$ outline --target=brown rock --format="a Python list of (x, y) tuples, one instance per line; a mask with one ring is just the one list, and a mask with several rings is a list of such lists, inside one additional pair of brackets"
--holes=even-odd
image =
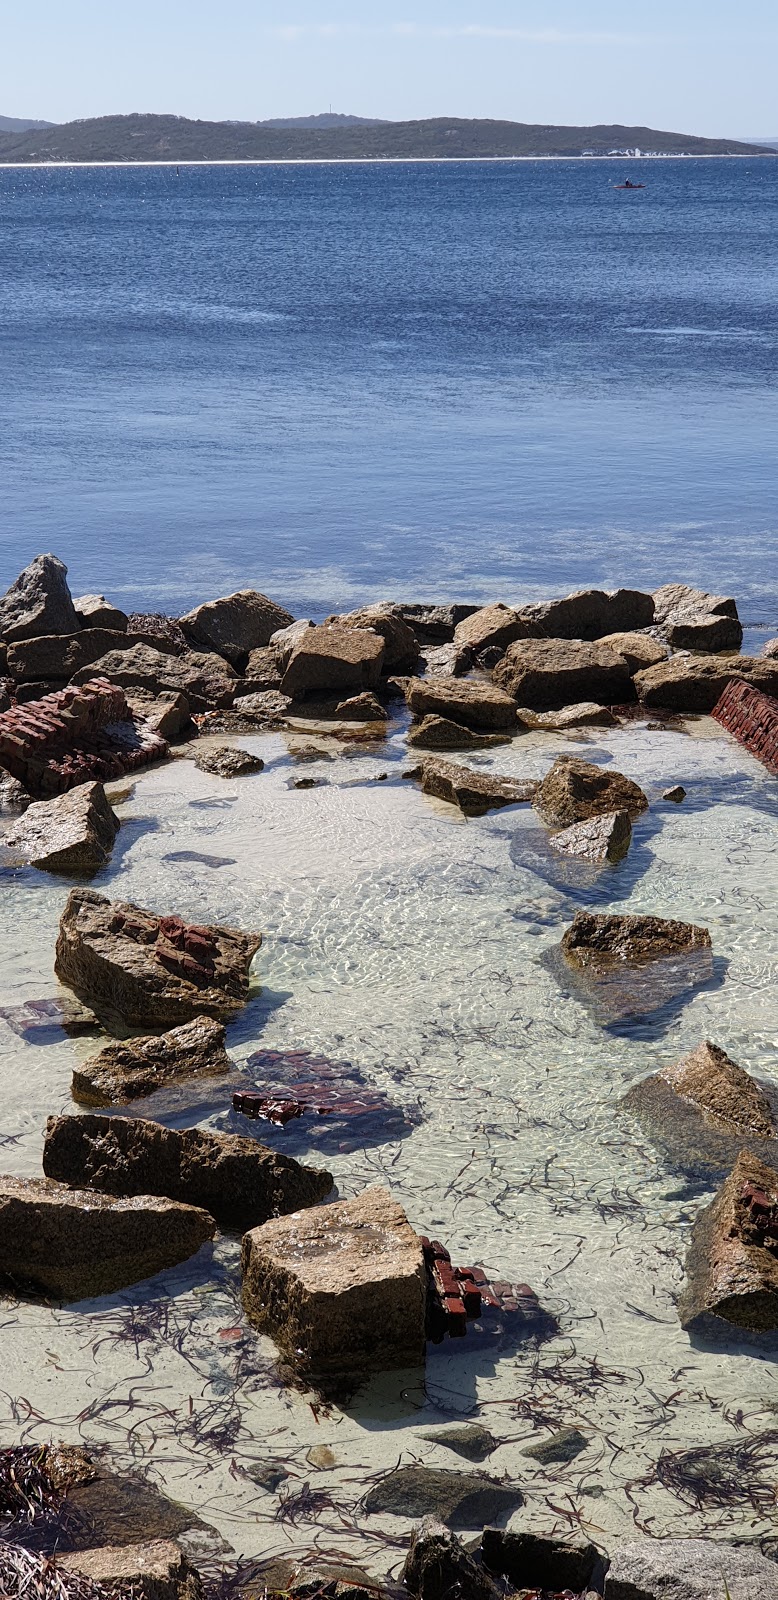
[(90, 875), (99, 870), (110, 858), (114, 840), (119, 829), (119, 822), (108, 801), (102, 783), (89, 782), (50, 800), (29, 804), (23, 817), (4, 837), (5, 847), (29, 864), (46, 871)]
[[(610, 1025), (630, 1017), (653, 1014), (711, 980), (714, 974), (710, 935), (705, 928), (650, 916), (619, 916), (578, 912), (563, 938), (559, 951), (569, 978), (582, 1000), (591, 1005), (599, 1020)], [(549, 952), (549, 964), (555, 969), (554, 952)]]
[(384, 1188), (368, 1189), (355, 1198), (270, 1222), (245, 1234), (242, 1253), (243, 1301), (247, 1317), (259, 1331), (273, 1338), (294, 1370), (326, 1389), (352, 1388), (370, 1372), (424, 1365), (425, 1345), (426, 1281), (421, 1244), (398, 1204)]
[(637, 632), (617, 632), (605, 636), (599, 640), (600, 644), (614, 651), (626, 660), (631, 672), (653, 666), (668, 658), (669, 652), (666, 646), (649, 635)]
[(126, 614), (106, 600), (104, 596), (91, 594), (75, 598), (73, 602), (79, 622), (83, 628), (94, 629), (107, 629), (113, 631), (126, 632), (128, 628), (128, 618)]
[(214, 1221), (204, 1210), (149, 1196), (119, 1199), (67, 1188), (43, 1179), (2, 1177), (0, 1181), (0, 1281), (9, 1289), (70, 1301), (113, 1293), (187, 1259), (214, 1236)]
[(452, 604), (446, 605), (424, 604), (399, 604), (398, 610), (422, 645), (449, 643), (453, 641), (456, 625), (480, 608), (471, 604)]
[(282, 692), (293, 698), (304, 698), (309, 695), (352, 690), (357, 692), (378, 687), (385, 656), (384, 638), (372, 629), (332, 625), (324, 625), (305, 631), (293, 650), (285, 670), (282, 682)]
[(165, 741), (176, 739), (191, 727), (191, 713), (189, 703), (185, 695), (179, 691), (167, 690), (155, 696), (141, 691), (136, 691), (129, 698), (130, 707), (136, 720), (141, 720)]
[(763, 1139), (778, 1139), (778, 1122), (767, 1097), (754, 1080), (718, 1046), (706, 1040), (675, 1064), (664, 1068), (655, 1076), (681, 1098), (697, 1107), (707, 1121), (729, 1130)]
[(419, 646), (415, 634), (404, 619), (398, 606), (388, 603), (382, 603), (364, 607), (342, 616), (334, 616), (326, 620), (329, 624), (351, 628), (366, 629), (377, 633), (383, 638), (385, 647), (382, 669), (384, 673), (392, 673), (412, 671), (419, 657)]
[(596, 640), (616, 631), (631, 631), (650, 626), (654, 620), (654, 602), (652, 596), (637, 591), (621, 590), (610, 592), (587, 590), (574, 593), (564, 598), (517, 608), (517, 614), (525, 628), (524, 637), (556, 639)]
[(765, 642), (763, 646), (761, 654), (763, 658), (773, 659), (778, 657), (778, 637)]
[(190, 653), (190, 645), (177, 620), (165, 614), (159, 613), (133, 613), (128, 616), (128, 631), (163, 653), (182, 655)]
[(594, 1586), (594, 1579), (602, 1576), (603, 1560), (597, 1548), (580, 1535), (559, 1533), (551, 1536), (515, 1529), (484, 1528), (482, 1542), (483, 1561), (487, 1568), (508, 1578), (511, 1584), (522, 1590), (566, 1591), (580, 1595)]
[(412, 1530), (410, 1544), (402, 1575), (405, 1587), (416, 1600), (463, 1600), (500, 1600), (504, 1592), (476, 1561), (474, 1557), (445, 1525), (433, 1518), (429, 1518)]
[(504, 733), (481, 734), (446, 717), (426, 715), (421, 722), (412, 726), (407, 734), (407, 744), (414, 748), (441, 750), (469, 750), (486, 749), (511, 742), (511, 734)]
[(195, 753), (195, 765), (202, 771), (229, 779), (258, 772), (264, 770), (264, 760), (240, 748), (224, 745), (206, 747)]
[(251, 733), (268, 728), (285, 728), (288, 724), (288, 718), (291, 713), (292, 703), (290, 698), (275, 690), (269, 690), (242, 696), (237, 700), (232, 710), (212, 714), (204, 731), (228, 733), (237, 736), (243, 733)]
[(41, 554), (17, 577), (0, 601), (0, 639), (6, 644), (40, 635), (57, 633), (70, 634), (78, 630), (78, 621), (67, 581), (67, 569), (61, 561), (52, 554)]
[(273, 1217), (312, 1206), (332, 1192), (333, 1180), (331, 1173), (310, 1168), (247, 1137), (209, 1133), (196, 1129), (177, 1131), (147, 1120), (91, 1115), (48, 1118), (43, 1154), (44, 1175), (61, 1183), (120, 1197), (157, 1195), (207, 1210), (222, 1227), (243, 1230), (262, 1224)]
[(603, 704), (623, 704), (634, 698), (631, 674), (624, 658), (601, 645), (577, 641), (524, 639), (512, 644), (493, 674), (494, 682), (522, 705), (535, 709), (555, 709), (588, 700)]
[[(193, 710), (199, 712), (228, 707), (233, 703), (236, 678), (229, 664), (217, 654), (198, 654), (194, 652), (178, 655), (161, 651), (148, 644), (138, 642), (129, 648), (111, 651), (100, 659), (99, 670), (101, 679), (129, 690), (144, 690), (154, 696), (165, 690), (183, 692)], [(86, 667), (74, 674), (73, 681), (77, 683), (87, 682), (94, 669)]]
[(8, 665), (11, 676), (19, 682), (56, 681), (69, 681), (74, 674), (91, 665), (110, 653), (129, 649), (140, 642), (137, 636), (128, 634), (126, 630), (113, 630), (103, 627), (89, 626), (69, 634), (52, 634), (24, 639), (9, 646)]
[(719, 1319), (733, 1328), (756, 1332), (778, 1330), (778, 1175), (750, 1152), (742, 1151), (730, 1176), (725, 1181), (711, 1205), (700, 1213), (694, 1225), (686, 1266), (687, 1281), (679, 1300), (679, 1314), (683, 1328), (705, 1331), (712, 1319)]
[(454, 642), (437, 646), (432, 646), (425, 648), (419, 662), (420, 668), (430, 677), (446, 679), (463, 677), (472, 669), (474, 662), (473, 652), (467, 647), (459, 647)]
[(648, 799), (636, 783), (610, 768), (598, 766), (570, 756), (560, 756), (555, 762), (538, 787), (533, 801), (534, 807), (547, 825), (557, 828), (565, 828), (590, 818), (625, 810), (632, 822), (648, 808)]
[(477, 771), (437, 758), (428, 758), (422, 763), (421, 786), (424, 793), (458, 806), (468, 816), (482, 815), (490, 810), (531, 801), (537, 788), (535, 781), (514, 779), (483, 771)]
[(270, 690), (279, 690), (281, 686), (281, 671), (278, 651), (274, 646), (270, 645), (250, 651), (242, 681), (236, 689), (236, 695), (244, 695), (264, 692)]
[(89, 890), (73, 890), (70, 895), (60, 922), (55, 965), (57, 976), (110, 1028), (170, 1027), (204, 1014), (220, 1020), (232, 1020), (248, 999), (250, 962), (261, 944), (261, 936), (223, 927), (188, 927), (176, 917), (160, 917), (130, 903), (114, 902)]
[(563, 731), (580, 727), (597, 726), (619, 726), (619, 720), (608, 707), (594, 702), (583, 702), (557, 711), (539, 712), (528, 708), (520, 707), (517, 713), (519, 722), (529, 728), (550, 731)]
[(652, 596), (654, 604), (654, 619), (657, 624), (663, 624), (671, 614), (679, 612), (707, 612), (713, 615), (729, 616), (736, 619), (738, 615), (736, 601), (730, 597), (715, 596), (703, 591), (684, 584), (666, 584), (655, 590)]
[(686, 649), (699, 652), (739, 651), (743, 638), (742, 624), (735, 618), (713, 614), (706, 612), (700, 613), (680, 611), (672, 613), (661, 626), (662, 635), (675, 650)]
[(198, 1016), (192, 1021), (160, 1035), (141, 1036), (120, 1044), (109, 1045), (74, 1071), (71, 1089), (73, 1098), (79, 1104), (99, 1106), (128, 1103), (149, 1096), (158, 1089), (174, 1083), (204, 1076), (221, 1076), (232, 1071), (232, 1064), (224, 1046), (225, 1031), (223, 1025), (208, 1017)]
[(308, 633), (316, 625), (309, 619), (300, 619), (277, 631), (271, 636), (270, 646), (275, 652), (279, 666), (279, 670), (283, 673), (295, 647)]
[(712, 945), (707, 928), (651, 916), (622, 916), (578, 912), (563, 939), (563, 946), (571, 963), (581, 967), (627, 963), (641, 964), (688, 951), (709, 951)]
[(475, 656), (489, 648), (496, 648), (504, 651), (511, 642), (528, 635), (516, 611), (498, 602), (480, 609), (458, 624), (454, 636), (456, 646), (470, 648)]
[(630, 817), (626, 810), (619, 810), (576, 823), (553, 836), (551, 841), (553, 848), (565, 854), (594, 864), (609, 863), (614, 864), (622, 860), (629, 850), (632, 832)]
[(689, 713), (710, 714), (727, 685), (736, 680), (742, 680), (769, 695), (778, 695), (778, 661), (747, 656), (723, 657), (714, 654), (675, 655), (670, 660), (636, 674), (634, 681), (640, 702), (649, 707), (661, 707)]
[(188, 639), (223, 656), (237, 666), (242, 664), (252, 651), (268, 645), (275, 632), (292, 624), (294, 620), (291, 614), (261, 593), (247, 589), (200, 605), (179, 619), (180, 626)]
[(677, 804), (681, 804), (686, 797), (686, 791), (680, 784), (663, 791), (662, 799)]
[(367, 692), (361, 694), (339, 702), (335, 709), (335, 716), (340, 720), (373, 721), (387, 722), (386, 710), (374, 694)]
[(478, 680), (459, 680), (452, 682), (446, 680), (413, 678), (405, 686), (406, 701), (415, 718), (422, 718), (427, 715), (438, 715), (479, 731), (493, 731), (499, 729), (517, 729), (516, 705), (508, 694), (491, 684)]
[(102, 1547), (58, 1556), (57, 1567), (65, 1575), (72, 1574), (100, 1586), (99, 1591), (108, 1600), (118, 1600), (131, 1594), (133, 1600), (199, 1600), (203, 1593), (201, 1579), (174, 1541), (151, 1541), (146, 1544)]

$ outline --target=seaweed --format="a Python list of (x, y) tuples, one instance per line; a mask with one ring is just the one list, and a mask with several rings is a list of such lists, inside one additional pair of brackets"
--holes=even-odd
[(73, 1572), (65, 1571), (47, 1557), (29, 1551), (20, 1546), (0, 1541), (0, 1593), (7, 1600), (143, 1600), (142, 1590), (131, 1582), (120, 1586), (113, 1582), (109, 1589)]
[[(775, 1456), (778, 1451), (778, 1430), (769, 1430), (759, 1434), (679, 1452), (662, 1451), (656, 1465), (656, 1477), (662, 1486), (699, 1511), (706, 1506), (731, 1507), (749, 1507), (759, 1515), (774, 1511), (776, 1496), (774, 1478)], [(768, 1481), (759, 1475), (769, 1470), (773, 1481)]]

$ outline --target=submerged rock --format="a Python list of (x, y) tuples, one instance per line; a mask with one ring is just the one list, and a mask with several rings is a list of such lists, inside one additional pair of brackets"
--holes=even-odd
[(686, 1261), (687, 1280), (679, 1299), (679, 1315), (683, 1328), (706, 1332), (712, 1319), (735, 1329), (760, 1333), (778, 1331), (778, 1174), (749, 1151), (743, 1150), (713, 1202), (696, 1217)]
[(457, 723), (479, 731), (510, 729), (517, 732), (517, 716), (516, 705), (510, 696), (491, 684), (478, 680), (449, 680), (412, 678), (405, 687), (406, 702), (414, 717), (421, 718), (431, 714), (448, 718)]
[(750, 1149), (769, 1165), (778, 1168), (778, 1092), (765, 1090), (721, 1048), (705, 1040), (681, 1060), (634, 1084), (622, 1101), (676, 1165), (696, 1176), (719, 1178), (731, 1169), (746, 1138)]
[(552, 847), (564, 854), (593, 864), (618, 863), (628, 852), (632, 835), (632, 828), (628, 812), (624, 810), (613, 812), (574, 824), (553, 836), (551, 840)]
[(402, 1575), (406, 1589), (415, 1600), (500, 1600), (503, 1591), (477, 1562), (445, 1524), (428, 1517), (420, 1527), (413, 1530), (409, 1549)]
[(412, 725), (407, 736), (407, 744), (413, 748), (456, 750), (487, 749), (510, 742), (510, 733), (481, 734), (446, 717), (427, 714), (420, 723)]
[(364, 1510), (370, 1514), (382, 1513), (412, 1521), (433, 1516), (450, 1528), (479, 1528), (491, 1520), (511, 1513), (523, 1504), (523, 1497), (518, 1487), (500, 1482), (488, 1476), (447, 1469), (410, 1466), (398, 1468), (386, 1475), (368, 1492), (363, 1501)]
[(56, 975), (110, 1028), (118, 1025), (127, 1029), (155, 1027), (162, 1029), (205, 1015), (230, 1021), (245, 1004), (249, 993), (249, 966), (261, 943), (261, 936), (219, 926), (189, 926), (176, 916), (162, 917), (126, 902), (113, 902), (91, 890), (72, 890), (60, 922), (55, 964)]
[(267, 646), (275, 632), (292, 624), (294, 619), (289, 612), (259, 592), (247, 589), (200, 605), (179, 619), (180, 626), (188, 639), (225, 657), (235, 665), (239, 665), (256, 648)]
[(14, 581), (0, 601), (0, 640), (6, 644), (46, 634), (67, 634), (77, 632), (79, 624), (67, 581), (67, 567), (56, 557), (50, 553), (37, 556)]
[(206, 1016), (198, 1016), (192, 1021), (163, 1034), (135, 1038), (124, 1043), (110, 1045), (73, 1072), (71, 1090), (73, 1098), (79, 1104), (98, 1106), (125, 1104), (141, 1099), (170, 1084), (203, 1076), (220, 1076), (232, 1071), (232, 1064), (224, 1046), (225, 1030), (222, 1024)]
[(538, 787), (533, 800), (534, 808), (548, 826), (563, 829), (588, 819), (625, 811), (632, 822), (648, 809), (648, 798), (637, 784), (612, 768), (603, 767), (569, 756), (559, 756)]
[(753, 1546), (727, 1544), (717, 1540), (645, 1538), (618, 1545), (612, 1555), (605, 1583), (605, 1600), (725, 1600), (728, 1592), (730, 1600), (778, 1600), (778, 1567)]
[(709, 654), (677, 655), (664, 662), (636, 674), (634, 681), (640, 702), (647, 707), (666, 708), (693, 714), (709, 714), (713, 710), (725, 689), (731, 682), (741, 680), (769, 695), (778, 696), (778, 661), (760, 657), (738, 656), (725, 657)]
[(292, 651), (282, 679), (282, 693), (291, 697), (303, 699), (310, 695), (349, 691), (373, 690), (378, 686), (385, 658), (385, 642), (382, 635), (372, 629), (331, 624), (305, 629)]
[(132, 1595), (132, 1600), (199, 1600), (203, 1592), (199, 1575), (175, 1542), (157, 1540), (138, 1545), (104, 1546), (61, 1556), (57, 1564), (63, 1575), (76, 1575), (100, 1586), (99, 1592), (108, 1596)]
[(21, 821), (6, 834), (2, 843), (29, 864), (46, 871), (90, 875), (102, 868), (110, 858), (119, 822), (108, 801), (102, 783), (91, 781), (50, 800), (29, 804)]
[(544, 1465), (570, 1462), (587, 1448), (589, 1441), (576, 1427), (570, 1426), (559, 1430), (548, 1438), (522, 1449), (522, 1455)]
[(586, 701), (609, 705), (626, 703), (635, 698), (632, 677), (626, 660), (614, 651), (598, 643), (587, 643), (576, 640), (541, 639), (521, 639), (510, 646), (503, 660), (495, 669), (493, 678), (496, 685), (511, 695), (519, 705), (535, 709), (556, 709)]
[(146, 1195), (126, 1200), (96, 1194), (93, 1190), (75, 1190), (43, 1179), (2, 1177), (0, 1181), (0, 1281), (6, 1288), (66, 1301), (102, 1296), (145, 1279), (188, 1258), (213, 1236), (216, 1229), (212, 1218), (205, 1210)]
[(264, 769), (264, 761), (259, 757), (239, 748), (226, 745), (219, 745), (198, 750), (195, 755), (195, 765), (202, 771), (228, 779), (259, 772)]
[(43, 1154), (44, 1175), (59, 1182), (122, 1197), (145, 1194), (162, 1196), (207, 1210), (221, 1226), (241, 1230), (259, 1225), (271, 1218), (316, 1204), (332, 1191), (333, 1179), (331, 1173), (307, 1167), (248, 1138), (193, 1129), (177, 1131), (146, 1120), (92, 1115), (48, 1118)]
[(476, 1462), (482, 1461), (497, 1448), (497, 1443), (487, 1428), (477, 1424), (456, 1424), (428, 1431), (419, 1435), (421, 1439), (449, 1450), (465, 1459)]
[(510, 1529), (487, 1528), (483, 1531), (482, 1546), (484, 1564), (491, 1571), (505, 1577), (520, 1590), (570, 1591), (577, 1595), (595, 1586), (600, 1591), (605, 1565), (601, 1554), (593, 1544), (574, 1534), (545, 1536), (533, 1532)]
[(490, 810), (531, 801), (537, 786), (533, 780), (519, 780), (484, 771), (478, 771), (436, 758), (428, 758), (422, 763), (421, 784), (422, 792), (456, 805), (468, 816), (483, 815)]
[(592, 1004), (601, 1021), (613, 1023), (631, 1017), (652, 1014), (677, 998), (710, 981), (714, 973), (710, 935), (706, 928), (650, 916), (600, 915), (579, 911), (562, 939), (560, 953), (582, 999)]
[(423, 1365), (425, 1349), (426, 1279), (421, 1244), (402, 1210), (386, 1189), (375, 1187), (350, 1200), (271, 1221), (245, 1234), (242, 1254), (243, 1306), (252, 1325), (275, 1340), (292, 1369), (301, 1377), (332, 1393), (353, 1390), (369, 1373)]

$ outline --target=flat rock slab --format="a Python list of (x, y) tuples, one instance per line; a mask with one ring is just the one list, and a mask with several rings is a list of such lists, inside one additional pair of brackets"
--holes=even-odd
[(729, 1325), (730, 1332), (738, 1329), (760, 1334), (778, 1331), (778, 1176), (752, 1153), (744, 1150), (738, 1157), (733, 1170), (710, 1205), (699, 1214), (695, 1222), (686, 1263), (687, 1280), (679, 1300), (679, 1314), (683, 1328), (705, 1332), (711, 1317)]
[(332, 624), (306, 629), (293, 648), (282, 679), (282, 693), (290, 697), (304, 699), (312, 694), (372, 690), (378, 687), (385, 657), (385, 642), (381, 634), (371, 629)]
[(77, 631), (79, 624), (67, 581), (67, 569), (57, 557), (48, 553), (39, 555), (14, 581), (0, 602), (0, 639), (8, 645), (17, 640), (53, 633), (71, 633)]
[(411, 1466), (399, 1468), (382, 1478), (366, 1495), (363, 1502), (364, 1510), (370, 1514), (380, 1513), (414, 1521), (431, 1515), (450, 1528), (479, 1528), (491, 1520), (509, 1515), (523, 1504), (523, 1497), (518, 1487), (502, 1483), (485, 1475), (467, 1473), (454, 1470)]
[(174, 915), (162, 917), (126, 902), (113, 902), (91, 890), (72, 890), (62, 916), (56, 950), (55, 971), (62, 982), (93, 1010), (109, 1029), (168, 1028), (204, 1015), (228, 1022), (241, 1010), (249, 995), (249, 969), (262, 937), (222, 926), (203, 927), (188, 925)]
[(562, 829), (591, 818), (625, 810), (632, 822), (648, 809), (648, 799), (640, 787), (618, 771), (569, 756), (562, 756), (557, 758), (537, 788), (533, 802), (535, 809), (547, 825)]
[(577, 1595), (594, 1586), (594, 1580), (600, 1580), (604, 1569), (603, 1559), (596, 1546), (582, 1538), (571, 1536), (544, 1536), (527, 1531), (486, 1527), (483, 1532), (482, 1551), (485, 1567), (505, 1577), (521, 1590), (570, 1591)]
[(273, 633), (292, 624), (294, 620), (290, 613), (260, 592), (243, 589), (229, 596), (204, 603), (180, 618), (180, 625), (187, 638), (211, 651), (215, 651), (236, 664), (247, 657), (253, 649), (268, 646)]
[(446, 717), (457, 723), (478, 731), (517, 730), (517, 707), (511, 696), (488, 682), (468, 679), (411, 678), (405, 686), (406, 701), (414, 717), (423, 718), (428, 715)]
[(264, 762), (261, 758), (239, 748), (225, 745), (221, 745), (204, 749), (195, 754), (195, 765), (202, 771), (229, 779), (258, 772), (264, 770)]
[(252, 1325), (275, 1340), (294, 1371), (325, 1389), (354, 1388), (368, 1373), (423, 1365), (425, 1352), (426, 1280), (421, 1243), (401, 1208), (386, 1189), (368, 1188), (355, 1199), (277, 1219), (247, 1233), (242, 1243), (243, 1305)]
[(202, 1585), (199, 1576), (176, 1543), (158, 1540), (136, 1545), (106, 1546), (61, 1556), (57, 1564), (62, 1573), (76, 1575), (102, 1587), (109, 1594), (131, 1591), (133, 1600), (200, 1600)]
[(113, 845), (120, 824), (107, 799), (103, 785), (99, 782), (88, 782), (50, 800), (31, 804), (20, 822), (6, 834), (3, 842), (6, 848), (29, 864), (46, 871), (90, 875), (102, 868), (110, 858)]
[(733, 1166), (746, 1138), (751, 1151), (769, 1166), (778, 1167), (778, 1093), (773, 1086), (762, 1087), (716, 1044), (705, 1040), (678, 1062), (668, 1066), (633, 1085), (623, 1101), (677, 1167), (695, 1176), (721, 1179)]
[(59, 1182), (116, 1196), (158, 1195), (207, 1210), (221, 1226), (241, 1230), (254, 1227), (274, 1217), (314, 1205), (332, 1192), (333, 1180), (330, 1172), (309, 1168), (244, 1136), (209, 1133), (198, 1129), (174, 1130), (148, 1120), (90, 1115), (49, 1118), (43, 1152), (44, 1175)]
[(511, 742), (511, 733), (479, 733), (446, 717), (435, 715), (426, 715), (419, 724), (412, 725), (407, 736), (407, 744), (414, 748), (437, 750), (473, 750), (485, 749)]
[(594, 864), (616, 864), (624, 858), (628, 852), (632, 835), (632, 827), (627, 810), (621, 810), (576, 823), (553, 836), (551, 843), (553, 848), (563, 854)]
[(714, 967), (709, 930), (694, 925), (650, 916), (600, 915), (579, 911), (563, 938), (558, 951), (581, 998), (590, 1003), (601, 1022), (614, 1023), (633, 1017), (650, 1015), (714, 979)]
[(730, 682), (741, 680), (768, 695), (778, 696), (778, 660), (761, 657), (735, 656), (723, 657), (713, 654), (673, 655), (668, 661), (637, 673), (634, 682), (641, 703), (647, 707), (673, 709), (680, 712), (699, 714), (710, 714)]
[(519, 707), (517, 715), (520, 723), (529, 728), (544, 731), (566, 731), (572, 729), (591, 727), (619, 727), (619, 719), (607, 705), (601, 705), (592, 701), (586, 701), (555, 711), (538, 711), (525, 707)]
[(216, 1231), (212, 1217), (204, 1210), (149, 1196), (125, 1199), (102, 1196), (90, 1190), (74, 1190), (43, 1179), (0, 1177), (0, 1281), (8, 1288), (68, 1302), (110, 1294), (190, 1258)]
[(519, 705), (535, 709), (557, 709), (587, 701), (605, 705), (624, 704), (636, 698), (631, 675), (626, 659), (604, 645), (549, 638), (519, 640), (510, 646), (503, 660), (493, 671), (494, 683), (512, 696)]
[(197, 1017), (191, 1022), (161, 1035), (145, 1036), (107, 1046), (97, 1055), (84, 1062), (73, 1074), (71, 1089), (74, 1100), (83, 1105), (103, 1106), (111, 1104), (123, 1105), (146, 1097), (171, 1084), (203, 1076), (224, 1076), (233, 1069), (224, 1045), (225, 1033), (223, 1025), (208, 1017)]
[(457, 806), (468, 816), (480, 816), (491, 810), (532, 801), (537, 785), (533, 780), (520, 780), (469, 768), (437, 758), (428, 758), (423, 762), (421, 772), (421, 786), (423, 793)]
[(623, 1544), (613, 1552), (605, 1584), (605, 1600), (725, 1600), (728, 1592), (730, 1600), (778, 1600), (778, 1566), (755, 1549), (702, 1539), (644, 1539)]

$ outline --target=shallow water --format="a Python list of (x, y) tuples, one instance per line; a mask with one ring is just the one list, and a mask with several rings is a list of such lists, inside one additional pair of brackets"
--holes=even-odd
[[(700, 719), (683, 731), (650, 732), (639, 724), (579, 736), (527, 734), (475, 763), (517, 775), (540, 775), (562, 750), (613, 763), (645, 786), (653, 809), (636, 824), (631, 855), (588, 888), (561, 883), (542, 850), (542, 830), (527, 806), (468, 822), (400, 777), (408, 758), (398, 721), (386, 742), (355, 751), (304, 733), (239, 740), (266, 760), (262, 774), (228, 783), (178, 759), (141, 777), (119, 811), (123, 824), (112, 863), (94, 887), (199, 922), (217, 919), (265, 932), (255, 967), (262, 989), (227, 1035), (238, 1064), (258, 1049), (306, 1049), (352, 1063), (397, 1103), (415, 1107), (415, 1126), (396, 1142), (321, 1151), (345, 1196), (372, 1182), (389, 1183), (418, 1229), (444, 1239), (458, 1262), (483, 1261), (498, 1278), (529, 1282), (561, 1322), (561, 1333), (538, 1351), (472, 1335), (430, 1351), (426, 1373), (390, 1374), (361, 1392), (347, 1408), (315, 1411), (306, 1397), (278, 1387), (271, 1345), (241, 1325), (235, 1240), (130, 1292), (73, 1308), (4, 1304), (0, 1441), (56, 1437), (108, 1444), (115, 1462), (140, 1465), (247, 1555), (322, 1547), (353, 1553), (378, 1572), (399, 1563), (408, 1528), (396, 1518), (361, 1515), (358, 1504), (371, 1479), (402, 1461), (466, 1469), (459, 1457), (418, 1437), (432, 1425), (464, 1417), (485, 1421), (499, 1445), (480, 1470), (520, 1483), (528, 1503), (519, 1520), (547, 1529), (580, 1523), (605, 1546), (635, 1530), (773, 1537), (773, 1512), (706, 1504), (697, 1510), (655, 1480), (659, 1454), (769, 1431), (778, 1402), (774, 1363), (755, 1350), (695, 1347), (679, 1327), (674, 1306), (690, 1224), (706, 1196), (670, 1167), (619, 1104), (629, 1084), (709, 1036), (757, 1075), (778, 1085), (776, 802), (774, 780), (711, 722)], [(603, 1030), (577, 1000), (562, 991), (542, 961), (580, 904), (681, 917), (708, 925), (724, 981), (695, 995), (682, 1009), (615, 1033)], [(0, 1022), (5, 1170), (37, 1174), (45, 1115), (70, 1110), (70, 1071), (94, 1046), (87, 1040), (30, 1044)], [(5, 1006), (57, 993), (51, 969), (57, 924), (69, 885), (28, 870), (5, 877), (0, 953)], [(318, 1161), (317, 1130), (297, 1122), (289, 1133), (238, 1119), (222, 1104), (170, 1103), (171, 1122), (200, 1114), (205, 1127), (238, 1128)], [(521, 1451), (566, 1424), (579, 1425), (589, 1446), (570, 1466), (540, 1467)], [(259, 1489), (244, 1471), (269, 1462), (291, 1474), (278, 1494)], [(305, 1459), (312, 1445), (330, 1445), (336, 1465), (318, 1471)], [(682, 807), (660, 802), (661, 790), (680, 781), (689, 793)], [(221, 859), (220, 866), (169, 860), (180, 851)], [(324, 782), (303, 792), (288, 785), (299, 770)], [(294, 1507), (304, 1484), (325, 1500)]]

